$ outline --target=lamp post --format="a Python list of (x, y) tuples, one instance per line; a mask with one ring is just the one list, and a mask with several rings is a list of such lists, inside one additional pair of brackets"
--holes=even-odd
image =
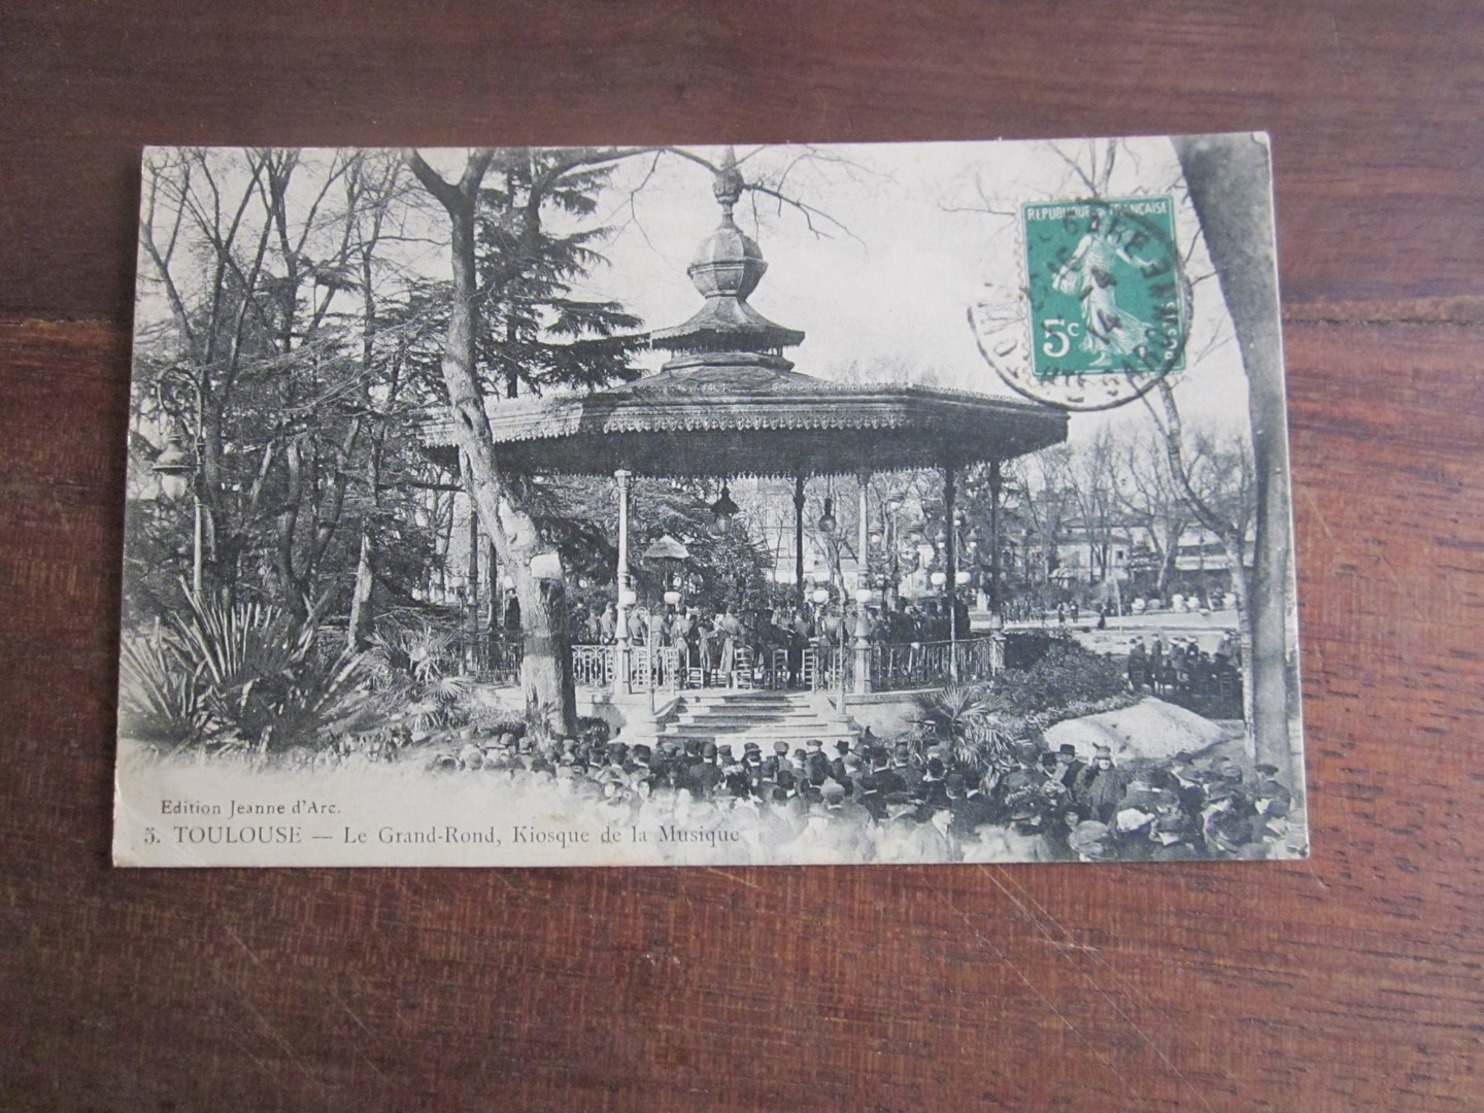
[(193, 498), (193, 534), (192, 591), (199, 600), (203, 587), (204, 517), (201, 490), (202, 477), (201, 468), (204, 452), (204, 397), (201, 384), (182, 367), (175, 367), (166, 373), (185, 377), (195, 392), (194, 454), (188, 454), (181, 445), (178, 437), (172, 434), (152, 466), (153, 473), (158, 477), (162, 494), (173, 501), (179, 499), (189, 490)]
[(616, 576), (617, 603), (615, 613), (618, 681), (615, 688), (624, 693), (631, 692), (631, 679), (632, 643), (629, 628), (629, 609), (638, 599), (631, 586), (628, 550), (630, 471), (618, 468), (614, 473), (618, 499), (618, 546)]
[(990, 531), (990, 577), (989, 608), (993, 616), (1001, 615), (1000, 594), (1000, 548), (999, 525), (999, 504), (1003, 487), (1003, 479), (1000, 461), (991, 461), (989, 473), (990, 509), (989, 527)]
[(857, 611), (853, 645), (855, 661), (854, 692), (862, 695), (871, 692), (870, 671), (870, 642), (871, 626), (869, 613), (867, 608), (873, 597), (869, 588), (863, 586), (856, 593)]
[(883, 596), (883, 609), (894, 611), (900, 577), (900, 569), (898, 545), (899, 514), (902, 507), (902, 499), (893, 497), (887, 501), (887, 528), (885, 532), (887, 550), (890, 554), (888, 590)]

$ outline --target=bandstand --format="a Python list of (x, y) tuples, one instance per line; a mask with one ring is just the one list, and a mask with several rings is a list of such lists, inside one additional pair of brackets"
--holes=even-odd
[[(616, 645), (576, 647), (574, 663), (579, 684), (609, 689), (614, 698), (647, 696), (652, 709), (655, 689), (684, 687), (691, 678), (656, 646), (631, 642), (627, 610), (636, 603), (630, 572), (629, 509), (631, 481), (637, 477), (733, 479), (740, 477), (784, 478), (793, 484), (795, 583), (804, 603), (803, 517), (807, 484), (821, 478), (852, 477), (859, 483), (859, 554), (867, 552), (869, 478), (877, 473), (932, 469), (942, 477), (945, 517), (953, 522), (956, 478), (968, 465), (996, 464), (1066, 440), (1067, 415), (1050, 406), (971, 393), (906, 385), (841, 385), (799, 373), (783, 352), (802, 344), (804, 333), (771, 322), (747, 303), (768, 268), (757, 245), (734, 222), (733, 209), (746, 186), (729, 152), (712, 188), (721, 209), (721, 223), (702, 243), (687, 272), (705, 302), (689, 321), (652, 333), (652, 345), (674, 353), (659, 372), (615, 388), (582, 394), (501, 401), (488, 412), (498, 461), (510, 473), (609, 476), (615, 480), (618, 526)], [(960, 672), (983, 673), (995, 667), (997, 645), (967, 638), (951, 605), (946, 646), (872, 646), (868, 622), (858, 621), (851, 644), (811, 652), (794, 682), (863, 694), (877, 687), (939, 684)], [(779, 684), (778, 670), (767, 662), (749, 661), (716, 680), (725, 686)], [(453, 429), (435, 424), (424, 432), (426, 446), (455, 460)], [(954, 529), (948, 529), (943, 556), (946, 584), (957, 584)]]

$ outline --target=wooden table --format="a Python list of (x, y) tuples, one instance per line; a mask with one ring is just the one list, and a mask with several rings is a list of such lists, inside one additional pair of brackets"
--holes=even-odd
[[(1484, 452), (1484, 6), (1460, 4), (898, 3), (489, 3), (310, 5), (10, 3), (0, 15), (0, 744), (0, 1101), (8, 1108), (1384, 1108), (1463, 1109), (1484, 1106), (1484, 765), (1478, 745), (1484, 670)], [(122, 872), (108, 866), (129, 318), (139, 146), (146, 141), (308, 144), (982, 138), (1245, 130), (1273, 132), (1290, 393), (1314, 857), (1309, 863), (711, 870)]]

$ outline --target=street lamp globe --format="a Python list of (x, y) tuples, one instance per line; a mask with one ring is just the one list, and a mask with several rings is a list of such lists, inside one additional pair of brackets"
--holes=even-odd
[(941, 588), (945, 585), (947, 577), (945, 572), (939, 570), (932, 573), (930, 578), (932, 585), (936, 588)]
[(818, 521), (818, 528), (825, 535), (832, 535), (838, 525), (832, 511), (832, 498), (825, 497), (823, 513)]
[(710, 508), (717, 523), (724, 528), (739, 511), (739, 507), (730, 497), (728, 485), (724, 482), (720, 496), (711, 504)]
[(812, 594), (812, 599), (814, 603), (822, 606), (829, 601), (829, 592), (823, 588), (817, 588)]
[(172, 436), (167, 442), (166, 446), (153, 463), (152, 470), (158, 479), (162, 494), (171, 501), (181, 499), (189, 490), (191, 476), (194, 470), (193, 462), (176, 437)]

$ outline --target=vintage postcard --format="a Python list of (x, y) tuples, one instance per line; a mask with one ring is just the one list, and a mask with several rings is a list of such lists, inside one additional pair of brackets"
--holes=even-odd
[(1308, 855), (1287, 446), (1268, 137), (1242, 135), (900, 145), (430, 149), (153, 148), (144, 151), (124, 561), (114, 862), (125, 866), (551, 866), (1286, 859)]

